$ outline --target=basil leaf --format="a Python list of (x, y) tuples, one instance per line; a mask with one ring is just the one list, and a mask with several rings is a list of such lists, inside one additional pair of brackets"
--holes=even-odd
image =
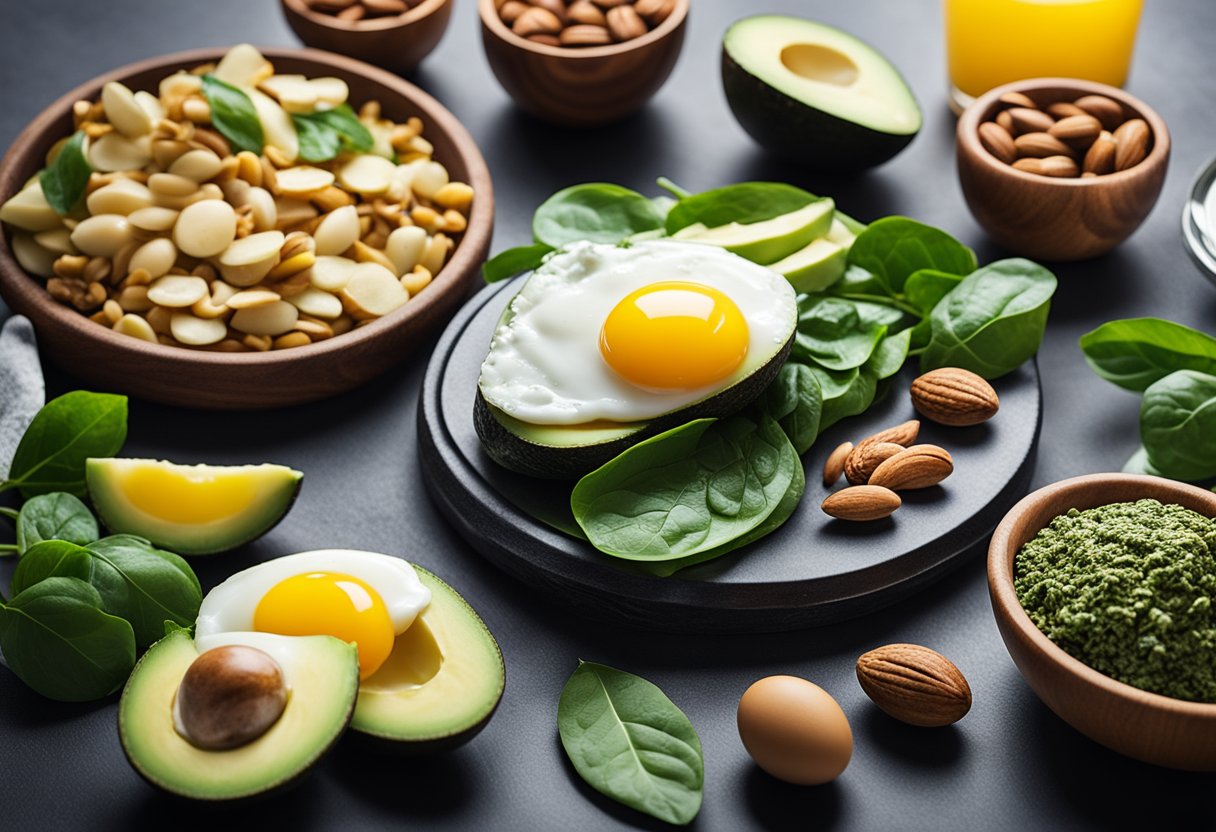
[(92, 555), (88, 550), (70, 542), (59, 540), (49, 540), (35, 544), (26, 550), (19, 561), (12, 577), (11, 592), (15, 595), (48, 578), (57, 576), (77, 578), (87, 582), (92, 574)]
[(887, 326), (863, 320), (855, 304), (842, 299), (818, 295), (804, 295), (799, 298), (799, 314), (793, 354), (800, 361), (818, 364), (826, 369), (840, 371), (859, 367), (866, 362), (887, 330)]
[(202, 92), (210, 108), (212, 123), (235, 150), (244, 150), (260, 155), (264, 146), (264, 133), (257, 111), (249, 95), (237, 87), (223, 81), (211, 74), (205, 74), (202, 78)]
[(1090, 367), (1101, 377), (1129, 390), (1142, 391), (1157, 381), (1178, 370), (1187, 369), (1216, 375), (1216, 338), (1183, 325), (1156, 318), (1140, 318), (1111, 321), (1082, 336), (1080, 346)]
[(1152, 464), (1149, 460), (1147, 452), (1142, 445), (1128, 460), (1122, 468), (1122, 473), (1139, 474), (1157, 476), (1164, 476)]
[(946, 232), (904, 217), (892, 216), (872, 222), (854, 241), (849, 251), (848, 264), (859, 266), (874, 274), (890, 295), (903, 294), (907, 280), (915, 272), (926, 268), (957, 275), (966, 275), (975, 270), (977, 264), (974, 253)]
[(876, 379), (881, 380), (894, 376), (901, 370), (909, 354), (912, 330), (907, 328), (901, 332), (882, 339), (864, 367), (864, 371), (873, 375)]
[(44, 197), (57, 214), (64, 215), (70, 213), (84, 195), (92, 169), (84, 153), (84, 143), (87, 135), (82, 131), (76, 131), (63, 146), (53, 162), (39, 173), (39, 181)]
[(97, 522), (87, 507), (74, 495), (62, 492), (54, 492), (33, 497), (22, 506), (17, 522), (16, 532), (18, 549), (23, 555), (29, 549), (43, 541), (58, 540), (83, 545), (96, 541), (100, 535)]
[(1036, 353), (1044, 335), (1051, 299), (1058, 284), (1054, 275), (1038, 264), (1019, 258), (995, 262), (969, 275), (935, 306), (931, 315), (931, 339), (920, 359), (922, 372), (944, 367), (958, 367), (972, 371), (987, 379), (993, 379), (1011, 372)]
[(197, 617), (202, 595), (198, 579), (187, 563), (177, 555), (157, 549), (145, 540), (129, 535), (115, 535), (93, 542), (87, 547), (95, 559), (90, 583), (99, 591), (106, 611), (131, 621), (137, 643), (143, 648), (162, 637), (166, 619), (190, 627)]
[(543, 244), (517, 247), (505, 250), (489, 260), (482, 266), (483, 276), (487, 283), (492, 283), (509, 278), (526, 271), (530, 271), (539, 267), (548, 253), (554, 251), (553, 247)]
[(81, 497), (85, 494), (85, 460), (90, 457), (109, 457), (117, 454), (126, 438), (127, 400), (125, 396), (77, 391), (72, 391), (51, 401), (40, 410), (27, 429), (17, 449), (10, 467), (9, 480), (0, 487), (18, 486), (26, 498), (59, 490)]
[(563, 747), (583, 781), (607, 797), (656, 818), (681, 826), (690, 822), (698, 813), (703, 797), (704, 766), (701, 742), (688, 717), (655, 685), (635, 675), (598, 664), (582, 661), (565, 685), (558, 704), (558, 729)]
[(769, 416), (776, 420), (786, 434), (796, 453), (800, 456), (810, 448), (818, 434), (822, 408), (822, 392), (816, 376), (807, 365), (791, 361), (783, 366), (777, 377), (765, 391), (763, 405)]
[(300, 159), (309, 162), (321, 162), (334, 159), (342, 149), (342, 140), (339, 134), (327, 125), (307, 119), (298, 115), (291, 116), (297, 132), (299, 144), (298, 154)]
[(1150, 465), (1169, 478), (1192, 481), (1216, 476), (1216, 376), (1189, 370), (1179, 370), (1150, 385), (1145, 392), (1140, 411), (1142, 441)]
[(921, 311), (922, 315), (929, 315), (938, 302), (963, 280), (963, 276), (943, 272), (932, 269), (920, 269), (909, 276), (904, 286), (904, 293), (909, 303)]
[(365, 153), (372, 150), (374, 142), (372, 134), (360, 121), (349, 105), (344, 103), (338, 107), (309, 114), (292, 114), (292, 120), (298, 134), (300, 146), (299, 155), (305, 161), (318, 162), (334, 159), (342, 150), (353, 153)]
[(798, 210), (817, 200), (817, 196), (789, 184), (770, 182), (745, 182), (716, 189), (682, 198), (667, 215), (665, 225), (667, 234), (673, 234), (685, 227), (698, 223), (713, 228), (736, 222), (746, 224), (764, 221)]
[(592, 183), (566, 188), (553, 195), (538, 208), (533, 219), (533, 233), (536, 242), (555, 247), (582, 240), (615, 244), (634, 234), (663, 227), (663, 219), (651, 200), (634, 191), (615, 185), (604, 183)]
[(100, 610), (101, 599), (96, 590), (86, 582), (73, 577), (49, 577), (26, 589), (0, 608), (0, 647), (10, 669), (30, 687), (45, 697), (62, 701), (87, 701), (104, 697), (120, 688), (135, 664), (135, 641), (130, 623)]
[(877, 378), (872, 372), (864, 372), (858, 368), (841, 372), (833, 372), (812, 365), (811, 369), (820, 384), (823, 396), (823, 404), (819, 430), (821, 434), (834, 424), (844, 418), (862, 413), (873, 403), (877, 390)]
[(768, 415), (754, 421), (742, 415), (722, 420), (705, 419), (693, 421), (633, 446), (578, 482), (571, 495), (571, 510), (591, 543), (603, 553), (629, 560), (658, 561), (681, 558), (721, 546), (760, 525), (774, 510), (802, 472), (800, 458), (781, 427)]

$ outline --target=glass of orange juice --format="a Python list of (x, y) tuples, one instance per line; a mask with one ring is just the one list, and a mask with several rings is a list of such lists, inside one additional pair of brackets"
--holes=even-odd
[(1075, 77), (1122, 87), (1127, 77), (1143, 0), (944, 0), (947, 51), (951, 88), (951, 106), (957, 113), (976, 97), (1001, 84), (1033, 77)]

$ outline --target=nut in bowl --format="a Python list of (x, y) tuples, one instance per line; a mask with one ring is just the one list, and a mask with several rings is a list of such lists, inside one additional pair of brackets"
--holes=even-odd
[(1170, 153), (1170, 137), (1163, 119), (1146, 104), (1118, 88), (1081, 80), (1048, 78), (1022, 81), (996, 88), (977, 99), (960, 117), (957, 130), (957, 168), (965, 199), (976, 220), (998, 244), (1032, 258), (1061, 261), (1093, 258), (1114, 248), (1136, 230), (1154, 206), (1162, 186)]
[(409, 74), (437, 46), (447, 29), (452, 12), (453, 0), (281, 0), (282, 9), (289, 26), (307, 46), (350, 56), (401, 74)]

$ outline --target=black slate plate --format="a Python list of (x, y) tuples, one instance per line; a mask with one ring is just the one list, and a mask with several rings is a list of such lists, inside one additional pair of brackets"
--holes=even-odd
[(1032, 362), (994, 384), (1002, 401), (999, 415), (989, 423), (969, 428), (947, 428), (923, 421), (920, 440), (947, 447), (955, 459), (956, 471), (941, 487), (904, 493), (904, 505), (891, 519), (855, 525), (831, 520), (817, 508), (827, 493), (820, 475), (825, 457), (836, 445), (916, 417), (906, 394), (912, 370), (893, 380), (886, 397), (861, 416), (836, 424), (804, 457), (808, 486), (801, 506), (782, 528), (740, 551), (664, 578), (651, 577), (594, 550), (587, 542), (557, 530), (572, 523), (568, 507), (569, 484), (535, 480), (500, 468), (483, 453), (471, 419), (478, 372), (499, 315), (520, 284), (513, 281), (484, 289), (457, 314), (438, 343), (427, 368), (418, 414), (419, 450), (424, 480), (436, 505), (475, 549), (511, 575), (544, 589), (583, 613), (616, 623), (671, 631), (712, 633), (792, 630), (862, 615), (910, 594), (940, 575), (973, 545), (985, 540), (1004, 514), (1028, 490), (1042, 417), (1038, 369)]

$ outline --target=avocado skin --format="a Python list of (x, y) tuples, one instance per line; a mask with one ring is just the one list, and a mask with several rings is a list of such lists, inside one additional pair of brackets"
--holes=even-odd
[(709, 398), (656, 418), (632, 434), (609, 441), (590, 445), (563, 447), (538, 444), (510, 430), (494, 416), (490, 406), (478, 391), (474, 404), (474, 425), (484, 451), (499, 465), (514, 471), (538, 478), (568, 480), (577, 479), (601, 466), (635, 444), (695, 419), (726, 417), (741, 410), (756, 400), (776, 377), (790, 354), (797, 330), (771, 359), (750, 375)]
[(918, 133), (900, 135), (881, 132), (827, 113), (777, 90), (736, 62), (724, 47), (722, 51), (721, 71), (726, 98), (737, 121), (756, 142), (773, 152), (805, 168), (830, 172), (858, 171), (884, 163), (904, 149)]

